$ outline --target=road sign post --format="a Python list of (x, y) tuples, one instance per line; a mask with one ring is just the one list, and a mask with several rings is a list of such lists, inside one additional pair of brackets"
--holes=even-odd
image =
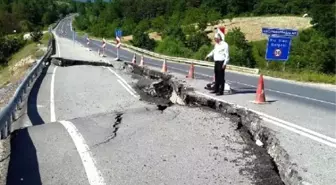
[(265, 58), (267, 61), (267, 68), (268, 66), (268, 62), (273, 61), (282, 61), (284, 62), (284, 66), (283, 70), (285, 70), (285, 64), (289, 57), (291, 45), (291, 41), (292, 37), (299, 35), (297, 30), (286, 29), (272, 28), (262, 28), (262, 33), (268, 35), (268, 40), (266, 50)]
[(119, 53), (119, 49), (122, 35), (122, 31), (120, 29), (116, 29), (115, 31), (115, 35), (117, 40), (117, 47), (116, 45), (117, 52), (117, 56), (116, 61), (120, 61)]

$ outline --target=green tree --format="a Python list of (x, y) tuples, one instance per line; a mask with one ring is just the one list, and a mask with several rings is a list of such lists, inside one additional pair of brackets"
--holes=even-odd
[(152, 28), (153, 29), (156, 31), (162, 31), (165, 27), (165, 20), (163, 16), (159, 16), (153, 19), (152, 20), (151, 22)]
[(136, 30), (133, 34), (132, 44), (135, 46), (143, 48), (149, 50), (153, 50), (155, 48), (156, 44), (155, 40), (149, 38), (148, 34), (140, 30)]
[(232, 58), (230, 61), (234, 64), (242, 66), (251, 67), (255, 67), (256, 62), (255, 61), (252, 55), (252, 48), (251, 46), (245, 38), (245, 36), (243, 32), (241, 32), (240, 28), (234, 28), (226, 35), (225, 39), (226, 41), (229, 45), (230, 49), (229, 48), (230, 54), (230, 58)]
[(205, 45), (209, 45), (211, 44), (211, 40), (208, 37), (204, 32), (195, 32), (193, 33), (187, 37), (186, 42), (186, 46), (191, 49), (191, 50), (195, 52), (199, 50), (201, 46)]
[(39, 42), (42, 38), (43, 34), (39, 28), (37, 28), (31, 33), (31, 37), (34, 42)]

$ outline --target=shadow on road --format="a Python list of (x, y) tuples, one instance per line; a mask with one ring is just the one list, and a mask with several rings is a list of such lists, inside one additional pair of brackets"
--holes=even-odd
[(38, 111), (37, 102), (37, 97), (39, 93), (43, 80), (48, 73), (48, 70), (49, 66), (45, 68), (44, 68), (41, 74), (37, 80), (36, 81), (32, 89), (28, 98), (27, 107), (27, 113), (32, 125), (40, 125), (45, 123)]
[(11, 142), (11, 151), (7, 177), (7, 185), (40, 185), (42, 184), (40, 176), (38, 162), (36, 153), (36, 149), (31, 139), (27, 129), (16, 130), (12, 135)]
[(232, 88), (231, 86), (231, 88), (233, 92), (233, 94), (255, 94), (256, 92), (256, 88), (240, 88), (242, 87), (238, 88)]

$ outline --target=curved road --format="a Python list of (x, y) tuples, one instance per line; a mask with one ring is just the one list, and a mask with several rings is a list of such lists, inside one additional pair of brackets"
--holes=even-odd
[[(336, 148), (336, 96), (335, 89), (330, 89), (311, 86), (279, 79), (265, 78), (265, 89), (267, 98), (272, 104), (259, 106), (249, 102), (255, 98), (255, 91), (258, 80), (258, 76), (231, 72), (227, 72), (226, 77), (231, 86), (238, 92), (231, 96), (214, 97), (216, 98), (243, 106), (259, 112), (266, 116), (265, 126), (274, 130), (281, 143), (292, 159), (300, 166), (299, 171), (307, 181), (313, 184), (332, 184), (336, 180), (333, 174), (336, 173), (335, 167), (336, 161), (334, 157), (336, 154), (335, 148)], [(192, 81), (192, 86), (194, 87), (206, 96), (211, 97), (203, 88), (206, 81), (212, 80), (213, 69), (205, 67), (195, 66), (195, 75), (198, 80)], [(185, 76), (189, 69), (189, 65), (185, 64), (170, 62), (168, 60), (168, 70), (176, 75)], [(68, 19), (60, 24), (64, 26), (62, 36), (72, 39), (72, 32), (71, 19)], [(145, 58), (145, 64), (152, 67), (161, 68), (163, 61), (150, 58)], [(121, 59), (127, 61), (131, 61), (133, 57), (133, 53), (125, 49), (121, 49), (120, 54)], [(112, 45), (108, 43), (105, 53), (108, 57), (116, 58), (116, 48)], [(94, 53), (102, 46), (102, 41), (92, 40), (90, 47)], [(86, 38), (77, 36), (76, 41), (86, 47)], [(137, 64), (141, 58), (137, 55)]]
[[(28, 185), (51, 184), (87, 185), (132, 184), (251, 184), (255, 182), (262, 184), (282, 184), (270, 161), (269, 157), (262, 148), (255, 148), (254, 144), (242, 137), (234, 124), (217, 113), (197, 108), (193, 109), (180, 106), (172, 106), (163, 111), (159, 110), (156, 105), (140, 100), (138, 93), (135, 89), (137, 80), (122, 69), (122, 63), (115, 62), (113, 67), (74, 66), (64, 67), (58, 67), (51, 65), (45, 69), (34, 85), (28, 99), (26, 113), (15, 123), (17, 127), (23, 128), (14, 132), (11, 137), (11, 150), (7, 181), (8, 185), (24, 184)], [(101, 61), (100, 57), (68, 39), (64, 38), (64, 28), (70, 24), (66, 21), (62, 21), (56, 29), (57, 37), (56, 55), (65, 58), (74, 58), (89, 59), (93, 61)], [(103, 58), (108, 61), (112, 58)]]

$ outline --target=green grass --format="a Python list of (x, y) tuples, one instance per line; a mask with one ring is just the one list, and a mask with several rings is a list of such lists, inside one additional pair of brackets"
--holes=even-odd
[[(27, 57), (32, 56), (33, 59), (43, 56), (44, 52), (44, 51), (39, 50), (39, 48), (38, 43), (31, 42), (27, 42), (29, 43), (27, 44), (16, 53), (10, 57), (9, 61), (7, 66), (0, 66), (0, 87), (4, 86), (5, 85), (22, 77), (22, 76), (25, 72), (29, 66), (30, 65), (25, 65), (18, 68), (15, 72), (10, 70), (16, 63), (23, 59)], [(50, 36), (47, 32), (46, 34), (44, 34), (41, 40), (41, 44), (45, 46), (47, 46)]]
[(330, 75), (305, 71), (299, 73), (291, 72), (287, 72), (267, 70), (260, 70), (260, 74), (261, 73), (264, 75), (279, 78), (304, 82), (322, 83), (331, 84), (336, 84), (336, 75)]

